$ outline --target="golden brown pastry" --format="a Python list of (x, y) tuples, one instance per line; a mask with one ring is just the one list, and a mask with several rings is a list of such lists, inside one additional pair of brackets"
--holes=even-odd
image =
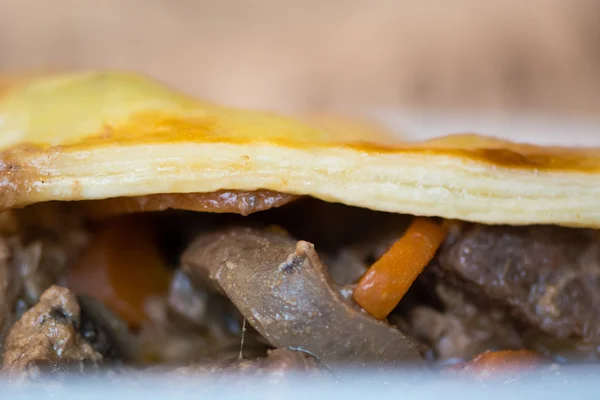
[(261, 189), (297, 195), (308, 195), (321, 199), (378, 210), (428, 216), (437, 216), (492, 224), (499, 223), (518, 224), (547, 223), (571, 226), (599, 227), (600, 223), (599, 149), (554, 148), (511, 143), (475, 135), (456, 135), (418, 143), (403, 143), (395, 136), (367, 129), (320, 122), (305, 123), (269, 113), (232, 109), (188, 97), (141, 76), (108, 72), (86, 72), (20, 80), (0, 94), (0, 147), (1, 207), (6, 208), (51, 200), (84, 200), (172, 193), (203, 193), (225, 190), (251, 191)]

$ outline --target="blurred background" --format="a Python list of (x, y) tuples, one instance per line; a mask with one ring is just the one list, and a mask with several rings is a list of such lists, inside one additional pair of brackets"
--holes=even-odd
[[(83, 68), (112, 68), (142, 71), (192, 94), (232, 105), (288, 111), (361, 110), (391, 121), (400, 118), (402, 124), (430, 132), (480, 129), (492, 132), (514, 129), (512, 115), (520, 115), (526, 126), (531, 115), (557, 132), (545, 135), (567, 140), (574, 120), (587, 139), (597, 141), (595, 120), (600, 110), (600, 1), (594, 0), (453, 0), (391, 1), (313, 0), (0, 0), (0, 72), (13, 72)], [(487, 123), (471, 118), (469, 123), (455, 115), (485, 116)], [(429, 127), (430, 115), (436, 115), (438, 123)]]

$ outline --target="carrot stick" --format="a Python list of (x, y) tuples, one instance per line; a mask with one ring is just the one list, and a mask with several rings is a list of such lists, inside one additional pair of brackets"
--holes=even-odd
[(432, 260), (444, 237), (444, 229), (432, 220), (425, 218), (415, 218), (403, 236), (397, 241), (392, 246), (382, 257), (371, 266), (359, 281), (358, 285), (353, 294), (353, 298), (359, 305), (376, 318), (384, 319), (397, 305), (426, 265)]

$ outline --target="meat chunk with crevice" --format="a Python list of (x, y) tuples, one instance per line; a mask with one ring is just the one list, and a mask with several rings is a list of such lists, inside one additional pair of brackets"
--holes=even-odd
[(597, 341), (600, 337), (600, 235), (594, 230), (542, 226), (520, 227), (469, 225), (458, 235), (451, 238), (441, 250), (431, 266), (443, 274), (441, 278), (463, 289), (480, 302), (504, 308), (524, 324), (552, 336), (559, 338), (577, 337), (587, 341)]
[(83, 370), (86, 365), (93, 365), (102, 361), (102, 355), (94, 350), (90, 344), (82, 338), (78, 331), (81, 322), (80, 315), (80, 308), (76, 298), (68, 289), (57, 286), (52, 286), (42, 294), (40, 302), (25, 313), (12, 327), (6, 338), (3, 360), (2, 372), (13, 378), (36, 377), (45, 371), (55, 372), (69, 367)]

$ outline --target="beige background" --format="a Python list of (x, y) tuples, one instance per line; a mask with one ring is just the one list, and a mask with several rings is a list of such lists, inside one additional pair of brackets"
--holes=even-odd
[(518, 110), (540, 110), (547, 113), (575, 113), (593, 115), (600, 111), (600, 2), (592, 0), (528, 0), (524, 1), (468, 0), (381, 1), (264, 0), (260, 1), (222, 0), (0, 0), (0, 71), (78, 68), (114, 68), (139, 70), (160, 78), (191, 93), (237, 105), (282, 109), (322, 109), (346, 107), (405, 107), (435, 109)]

